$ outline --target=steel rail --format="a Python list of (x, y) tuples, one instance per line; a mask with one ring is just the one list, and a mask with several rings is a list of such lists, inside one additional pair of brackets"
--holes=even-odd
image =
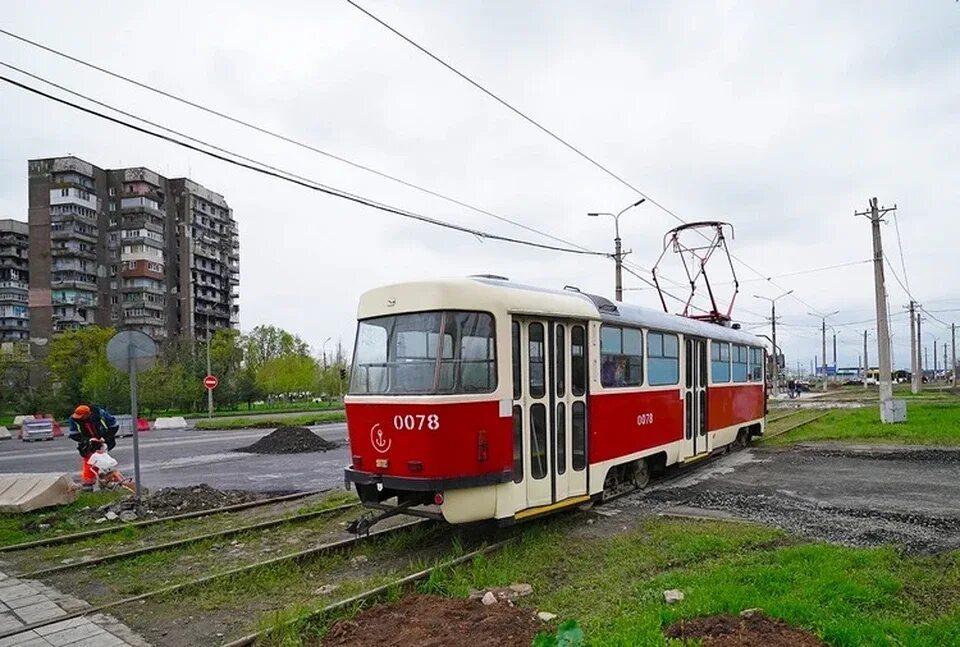
[(217, 514), (237, 511), (300, 499), (324, 493), (329, 490), (314, 490), (305, 492), (299, 492), (276, 497), (215, 508), (162, 517), (117, 525), (64, 535), (4, 546), (0, 546), (0, 552), (8, 552), (72, 542), (78, 540), (121, 531), (131, 528), (139, 528), (165, 522), (189, 519)]
[[(280, 626), (287, 626), (307, 620), (323, 616), (348, 606), (379, 598), (390, 591), (426, 579), (433, 573), (439, 570), (452, 567), (486, 554), (497, 551), (516, 540), (509, 538), (428, 568), (329, 605), (306, 613), (285, 622)], [(277, 627), (264, 630), (250, 634), (223, 644), (221, 647), (247, 647), (254, 644), (260, 639), (277, 630)]]
[(331, 508), (278, 518), (256, 523), (203, 534), (144, 547), (122, 551), (93, 558), (18, 574), (18, 578), (33, 579), (52, 574), (138, 556), (151, 553), (180, 547), (214, 538), (225, 538), (246, 532), (267, 529), (289, 523), (295, 523), (333, 514), (358, 507), (360, 503), (352, 503)]
[(414, 527), (434, 523), (428, 520), (419, 520), (367, 534), (324, 544), (300, 551), (216, 573), (185, 582), (164, 587), (141, 594), (121, 599), (36, 622), (5, 631), (0, 632), (0, 640), (72, 619), (97, 614), (109, 609), (192, 588), (204, 586), (214, 581), (257, 570), (264, 567), (303, 559), (344, 549), (389, 534)]
[(814, 416), (798, 422), (783, 429), (778, 430), (773, 433), (765, 434), (764, 438), (773, 438), (806, 425), (822, 418), (829, 414), (830, 410), (829, 411), (821, 412)]

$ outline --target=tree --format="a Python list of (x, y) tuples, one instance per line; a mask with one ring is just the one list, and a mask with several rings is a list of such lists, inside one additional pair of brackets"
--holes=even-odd
[(57, 333), (50, 341), (48, 354), (45, 361), (45, 366), (50, 373), (55, 398), (56, 408), (65, 411), (84, 399), (83, 382), (88, 371), (98, 363), (100, 357), (105, 359), (106, 344), (115, 332), (113, 328), (105, 328), (97, 326), (90, 326), (82, 329)]
[(314, 386), (317, 367), (317, 361), (309, 355), (297, 355), (291, 354), (267, 360), (258, 370), (256, 381), (258, 386), (269, 396), (274, 396), (312, 391)]
[(228, 329), (222, 329), (215, 332), (211, 339), (211, 370), (219, 379), (219, 385), (214, 391), (214, 399), (217, 405), (235, 407), (240, 400), (240, 380), (244, 357), (243, 339), (238, 330)]
[(269, 360), (291, 355), (300, 356), (309, 356), (309, 346), (299, 337), (279, 328), (268, 325), (255, 327), (244, 339), (244, 362), (256, 371)]
[(82, 401), (103, 405), (112, 412), (129, 412), (129, 379), (127, 375), (110, 366), (105, 353), (96, 357), (84, 372), (81, 384)]

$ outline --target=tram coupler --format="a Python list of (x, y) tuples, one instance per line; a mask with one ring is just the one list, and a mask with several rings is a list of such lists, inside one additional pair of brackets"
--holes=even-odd
[(376, 515), (365, 515), (351, 522), (347, 527), (347, 532), (360, 536), (360, 535), (367, 536), (371, 528), (377, 523), (383, 520), (406, 512), (414, 503), (413, 501), (405, 501)]

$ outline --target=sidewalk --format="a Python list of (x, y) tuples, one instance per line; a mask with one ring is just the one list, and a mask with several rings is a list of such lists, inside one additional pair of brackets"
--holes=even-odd
[[(83, 617), (66, 620), (23, 633), (0, 639), (0, 647), (150, 647), (146, 641), (113, 618), (102, 613), (87, 617)], [(90, 607), (88, 603), (61, 593), (37, 581), (17, 579), (0, 572), (0, 633), (5, 633), (26, 625), (66, 615)]]

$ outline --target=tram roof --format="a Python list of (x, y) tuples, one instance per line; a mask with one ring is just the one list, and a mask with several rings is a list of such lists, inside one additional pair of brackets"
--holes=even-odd
[(702, 321), (632, 304), (611, 301), (605, 298), (581, 292), (575, 288), (550, 289), (516, 283), (500, 277), (486, 276), (441, 279), (393, 284), (372, 289), (362, 294), (357, 317), (362, 319), (404, 312), (444, 309), (488, 310), (548, 317), (581, 318), (630, 325), (755, 346), (767, 346), (765, 341), (753, 335), (718, 324)]

